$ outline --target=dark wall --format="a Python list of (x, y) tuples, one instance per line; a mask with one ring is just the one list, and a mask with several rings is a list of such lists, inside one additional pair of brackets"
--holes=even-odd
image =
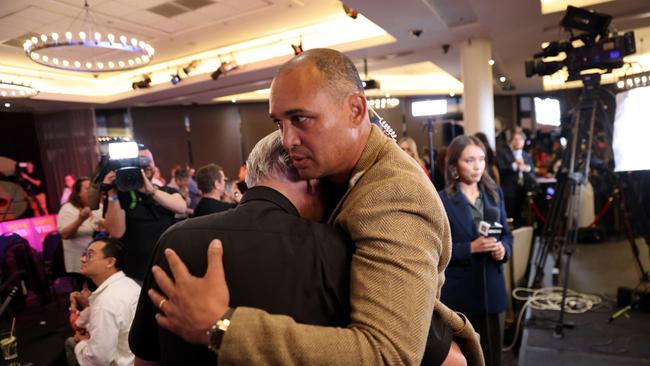
[[(215, 163), (223, 167), (225, 174), (229, 177), (236, 177), (241, 163), (245, 161), (248, 151), (245, 151), (245, 139), (242, 134), (243, 125), (240, 116), (240, 105), (224, 104), (215, 105), (158, 107), (136, 108), (131, 109), (131, 115), (134, 137), (137, 141), (145, 144), (152, 150), (156, 163), (165, 179), (169, 180), (171, 168), (176, 164), (184, 164), (191, 163), (196, 168), (200, 167), (209, 163)], [(267, 134), (258, 131), (261, 121), (249, 119), (246, 136), (258, 136), (262, 137)], [(251, 109), (254, 116), (261, 108), (258, 104), (251, 105), (244, 105), (244, 109)], [(267, 111), (264, 115), (264, 120), (268, 121)], [(251, 143), (257, 143), (259, 137)], [(185, 119), (189, 128), (186, 129)]]
[(40, 170), (41, 162), (39, 146), (36, 135), (36, 130), (34, 116), (29, 113), (12, 113), (0, 112), (0, 121), (2, 121), (2, 126), (0, 130), (0, 155), (11, 159), (15, 161), (31, 161), (35, 163), (36, 167)]
[(494, 108), (495, 116), (501, 120), (502, 124), (502, 129), (512, 129), (519, 124), (518, 115), (517, 96), (494, 96)]
[(43, 174), (46, 184), (46, 189), (50, 211), (55, 213), (58, 208), (60, 195), (64, 187), (63, 179), (66, 174), (72, 174), (78, 177), (91, 175), (98, 160), (94, 120), (94, 112), (90, 109), (34, 115), (37, 139), (40, 147)]
[(245, 159), (258, 141), (265, 136), (279, 128), (272, 122), (269, 116), (269, 109), (268, 102), (260, 102), (258, 103), (248, 103), (239, 105), (239, 109), (241, 118), (242, 155), (244, 159)]
[(233, 105), (213, 105), (209, 106), (195, 106), (189, 112), (191, 129), (190, 136), (194, 164), (197, 168), (210, 163), (215, 163), (221, 166), (228, 177), (236, 177), (242, 160), (242, 149), (240, 128), (241, 122), (238, 108)]
[(188, 146), (189, 134), (185, 128), (184, 121), (186, 110), (183, 106), (176, 106), (172, 107), (131, 108), (131, 114), (133, 129), (133, 136), (135, 140), (146, 145), (152, 152), (156, 166), (158, 166), (162, 175), (165, 179), (169, 180), (172, 167), (176, 164), (186, 164), (190, 162), (190, 155)]

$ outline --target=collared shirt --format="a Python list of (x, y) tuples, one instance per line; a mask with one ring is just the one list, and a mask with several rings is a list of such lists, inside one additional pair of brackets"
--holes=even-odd
[(217, 200), (206, 196), (207, 197), (202, 197), (198, 204), (194, 210), (193, 217), (198, 217), (214, 213), (225, 211), (232, 208), (236, 207), (236, 204), (232, 204)]
[[(186, 220), (173, 226), (160, 239), (153, 262), (169, 272), (163, 252), (165, 248), (173, 248), (194, 276), (204, 276), (207, 267), (206, 252), (211, 239), (219, 238), (223, 244), (223, 263), (229, 289), (231, 307), (254, 307), (263, 309), (271, 313), (288, 315), (299, 323), (344, 327), (349, 324), (349, 281), (350, 263), (354, 245), (347, 237), (333, 227), (301, 218), (295, 206), (279, 192), (267, 187), (257, 186), (246, 191), (239, 205), (235, 208), (227, 211)], [(145, 279), (142, 294), (130, 335), (131, 349), (139, 358), (150, 361), (158, 361), (163, 365), (214, 365), (217, 357), (207, 347), (188, 344), (177, 336), (158, 327), (155, 318), (157, 307), (145, 293), (150, 288), (158, 289), (150, 272)]]
[(80, 366), (93, 365), (111, 365), (120, 366), (134, 364), (134, 356), (128, 346), (128, 334), (135, 312), (140, 291), (140, 286), (121, 271), (119, 271), (108, 278), (90, 295), (89, 300), (90, 316), (86, 327), (90, 336), (89, 340), (82, 340), (75, 347), (75, 354)]
[[(483, 220), (484, 214), (484, 207), (483, 196), (481, 192), (474, 203), (468, 201), (472, 217), (475, 227), (478, 227), (480, 222)], [(465, 196), (466, 200), (468, 198)]]

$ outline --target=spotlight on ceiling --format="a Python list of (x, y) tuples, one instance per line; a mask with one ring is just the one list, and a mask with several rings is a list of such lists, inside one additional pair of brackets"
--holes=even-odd
[(231, 71), (236, 69), (239, 67), (235, 61), (231, 60), (232, 61), (223, 61), (218, 69), (214, 71), (211, 75), (212, 80), (216, 80), (223, 74), (225, 75)]
[(353, 19), (357, 19), (358, 15), (358, 11), (355, 9), (348, 6), (342, 3), (343, 9), (346, 15)]
[(368, 80), (363, 80), (362, 83), (364, 90), (379, 89), (380, 89), (380, 83), (378, 80), (374, 79), (366, 79)]
[(149, 88), (151, 83), (151, 79), (150, 76), (146, 75), (144, 75), (142, 80), (138, 81), (132, 83), (132, 87), (134, 90), (139, 89)]
[(179, 72), (178, 72), (175, 74), (171, 75), (171, 80), (170, 80), (173, 85), (175, 85), (181, 82), (182, 81), (182, 77), (181, 77)]
[(295, 54), (296, 56), (304, 52), (303, 47), (302, 40), (302, 36), (298, 45), (291, 44), (291, 46), (294, 52), (294, 56)]
[(182, 70), (185, 74), (185, 75), (189, 76), (190, 73), (195, 69), (198, 64), (198, 62), (197, 60), (193, 60), (186, 66), (182, 68)]

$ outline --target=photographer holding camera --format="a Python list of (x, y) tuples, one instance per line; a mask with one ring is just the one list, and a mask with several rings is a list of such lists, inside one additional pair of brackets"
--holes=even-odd
[(170, 226), (174, 223), (174, 213), (185, 213), (187, 208), (185, 200), (175, 189), (167, 187), (159, 187), (151, 182), (155, 167), (152, 153), (147, 149), (140, 149), (135, 160), (137, 164), (129, 164), (133, 161), (124, 160), (104, 160), (100, 165), (100, 172), (94, 182), (102, 182), (101, 189), (106, 192), (107, 202), (105, 216), (105, 227), (110, 237), (119, 239), (125, 244), (127, 251), (124, 272), (130, 277), (141, 283), (147, 271), (149, 260), (159, 236)]

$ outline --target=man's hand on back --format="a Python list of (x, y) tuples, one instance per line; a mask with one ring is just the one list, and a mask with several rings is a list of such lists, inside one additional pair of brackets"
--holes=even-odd
[(225, 278), (222, 259), (223, 249), (220, 241), (215, 239), (211, 243), (208, 249), (208, 264), (206, 273), (204, 277), (195, 277), (191, 275), (182, 261), (172, 249), (166, 249), (164, 254), (169, 264), (174, 281), (159, 267), (155, 265), (152, 270), (155, 279), (163, 294), (151, 289), (148, 293), (152, 301), (159, 308), (160, 313), (156, 315), (156, 320), (160, 326), (180, 336), (188, 342), (198, 344), (207, 344), (207, 338), (206, 331), (221, 317), (225, 314), (229, 307), (229, 293)]

